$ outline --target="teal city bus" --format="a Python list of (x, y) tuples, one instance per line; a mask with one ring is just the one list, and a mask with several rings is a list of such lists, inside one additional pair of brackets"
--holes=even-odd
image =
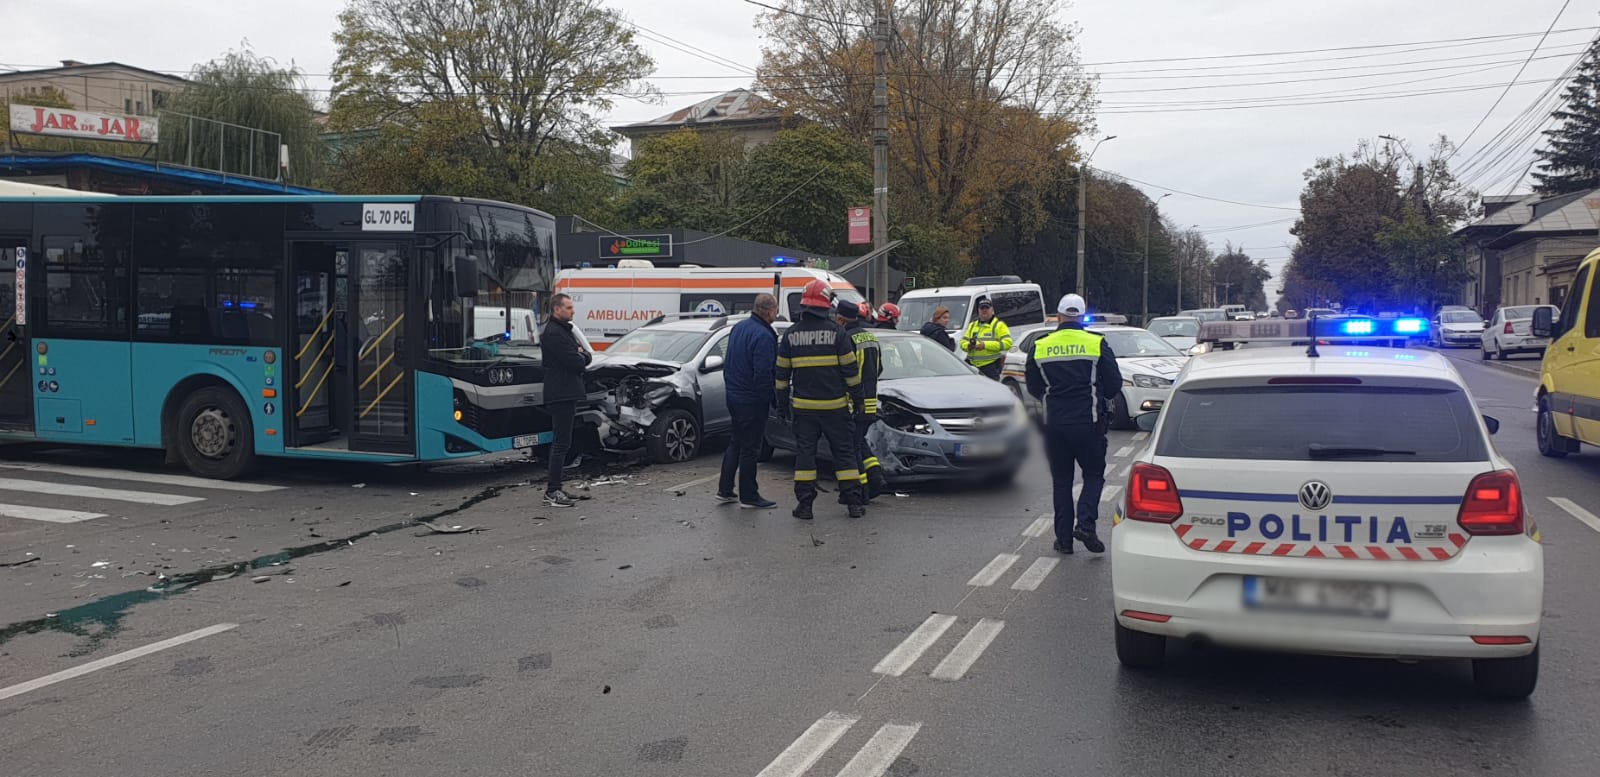
[(0, 440), (160, 448), (201, 476), (230, 479), (247, 471), (259, 455), (381, 462), (436, 461), (547, 444), (552, 426), (542, 406), (538, 335), (509, 325), (485, 333), (473, 308), (481, 290), (541, 322), (556, 273), (555, 220), (546, 213), (503, 203), (434, 196), (268, 196), (120, 197), (62, 196), (0, 199)]

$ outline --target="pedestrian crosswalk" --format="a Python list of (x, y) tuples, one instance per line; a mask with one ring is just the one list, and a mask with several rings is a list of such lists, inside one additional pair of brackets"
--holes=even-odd
[[(283, 486), (255, 483), (214, 480), (181, 475), (120, 469), (28, 462), (0, 462), (0, 518), (63, 524), (78, 523), (113, 516), (119, 506), (174, 507), (204, 502), (209, 496), (190, 493), (175, 493), (168, 488), (176, 487), (185, 491), (250, 493), (263, 493), (282, 490)], [(90, 484), (82, 481), (97, 481), (103, 484)]]

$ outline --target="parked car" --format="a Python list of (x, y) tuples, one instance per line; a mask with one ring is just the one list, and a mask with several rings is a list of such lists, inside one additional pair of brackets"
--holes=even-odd
[(1429, 329), (1429, 344), (1435, 347), (1444, 348), (1480, 344), (1485, 325), (1483, 319), (1475, 312), (1469, 309), (1443, 309), (1435, 316)]
[(1559, 319), (1559, 312), (1553, 305), (1527, 305), (1523, 306), (1505, 306), (1498, 309), (1483, 330), (1480, 343), (1481, 358), (1487, 360), (1492, 356), (1503, 361), (1512, 353), (1536, 353), (1542, 358), (1549, 344), (1549, 339), (1534, 336), (1531, 329), (1534, 312), (1541, 307), (1551, 309), (1553, 321)]
[(1152, 333), (1162, 338), (1179, 350), (1186, 351), (1196, 344), (1196, 339), (1199, 335), (1200, 320), (1194, 318), (1175, 316), (1169, 316), (1152, 319), (1146, 329)]
[[(1009, 480), (1017, 474), (1027, 453), (1029, 433), (1027, 412), (1021, 402), (999, 383), (984, 376), (943, 346), (920, 334), (878, 331), (883, 367), (878, 386), (879, 416), (866, 437), (889, 482)], [(775, 412), (768, 422), (764, 459), (776, 450), (795, 451), (796, 444), (791, 423), (783, 412)], [(827, 452), (825, 443), (818, 454), (825, 458)]]
[[(1123, 390), (1112, 403), (1112, 427), (1119, 429), (1133, 429), (1136, 415), (1158, 411), (1164, 406), (1176, 377), (1186, 363), (1188, 356), (1149, 331), (1135, 327), (1112, 325), (1090, 325), (1086, 329), (1104, 335), (1116, 358), (1123, 380)], [(1026, 354), (1031, 353), (1035, 340), (1052, 329), (1033, 332), (1021, 340), (1021, 345), (1007, 356), (1007, 372), (1025, 376)], [(1030, 410), (1037, 414), (1037, 403), (1027, 396)], [(1018, 377), (1019, 387), (1025, 397), (1025, 377)]]
[(1025, 341), (1031, 345), (1033, 339), (1029, 337), (1037, 332), (1054, 331), (1060, 324), (1053, 322), (1012, 328), (1013, 348), (1005, 354), (1001, 381), (1018, 399), (1028, 400), (1025, 389), (1025, 364), (1027, 351), (1021, 350)]
[(585, 412), (585, 422), (596, 426), (602, 446), (610, 451), (629, 451), (644, 448), (656, 463), (684, 462), (698, 455), (706, 437), (727, 433), (731, 425), (722, 372), (731, 325), (745, 316), (720, 316), (701, 314), (685, 314), (673, 317), (662, 316), (621, 336), (592, 362), (586, 376), (591, 398), (598, 400), (598, 409)]

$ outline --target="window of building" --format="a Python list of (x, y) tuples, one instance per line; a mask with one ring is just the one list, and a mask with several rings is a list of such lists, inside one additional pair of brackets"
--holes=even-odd
[(132, 114), (133, 110), (133, 100), (130, 98), (125, 98), (124, 113)]
[(135, 111), (136, 115), (145, 115), (145, 107), (143, 101), (136, 101), (135, 106)]
[(168, 96), (166, 92), (152, 89), (151, 94), (152, 108), (158, 111), (166, 108)]

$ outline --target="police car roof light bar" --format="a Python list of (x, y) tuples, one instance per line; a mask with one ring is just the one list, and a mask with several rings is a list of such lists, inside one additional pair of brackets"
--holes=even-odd
[(1374, 341), (1404, 341), (1425, 330), (1416, 319), (1398, 319), (1382, 320), (1360, 317), (1314, 315), (1306, 319), (1275, 319), (1248, 321), (1212, 321), (1203, 323), (1197, 342), (1213, 344), (1265, 343), (1302, 344), (1307, 346), (1307, 357), (1318, 358), (1317, 346), (1341, 343), (1370, 343)]

